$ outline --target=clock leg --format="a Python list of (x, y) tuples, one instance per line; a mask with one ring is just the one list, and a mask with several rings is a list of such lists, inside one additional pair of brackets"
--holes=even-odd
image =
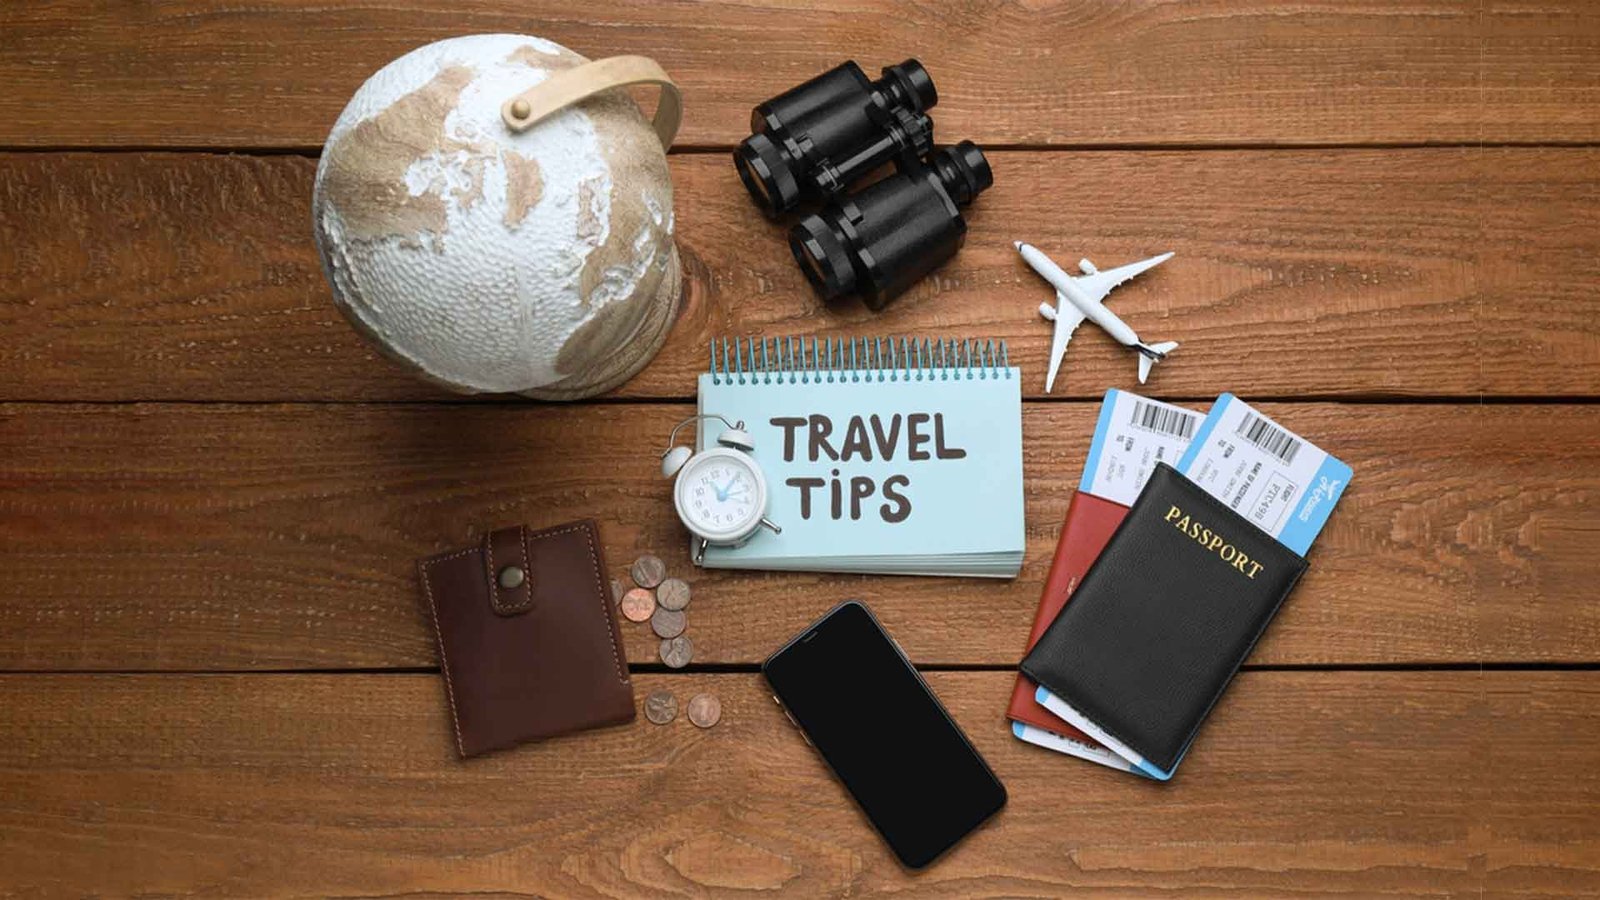
[(759, 524), (771, 530), (775, 534), (782, 534), (782, 529), (770, 520), (764, 517)]
[(703, 565), (704, 554), (709, 543), (704, 539), (696, 539), (692, 556), (693, 563), (697, 566)]

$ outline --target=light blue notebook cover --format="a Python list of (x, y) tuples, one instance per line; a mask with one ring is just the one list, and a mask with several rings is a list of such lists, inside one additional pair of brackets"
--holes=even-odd
[[(1004, 343), (900, 338), (840, 340), (788, 339), (713, 341), (711, 371), (699, 377), (699, 412), (743, 422), (756, 443), (754, 455), (769, 483), (768, 517), (783, 529), (780, 535), (762, 529), (741, 548), (708, 548), (704, 562), (707, 567), (965, 576), (1014, 577), (1020, 569), (1025, 545), (1023, 498), (1020, 377), (1007, 363)], [(713, 446), (722, 423), (703, 420), (698, 437), (700, 447)]]

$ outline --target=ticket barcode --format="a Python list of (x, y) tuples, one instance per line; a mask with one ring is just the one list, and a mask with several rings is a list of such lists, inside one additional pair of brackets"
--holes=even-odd
[(1135, 401), (1130, 424), (1148, 431), (1169, 435), (1187, 440), (1191, 439), (1198, 416), (1186, 411), (1165, 406), (1159, 406), (1143, 401)]
[(1293, 437), (1287, 432), (1262, 416), (1248, 412), (1241, 421), (1236, 431), (1239, 437), (1269, 453), (1286, 463), (1292, 463), (1302, 444), (1300, 440)]
[(1223, 393), (1196, 429), (1196, 436), (1174, 468), (1211, 496), (1219, 500), (1292, 551), (1304, 555), (1323, 528), (1350, 479), (1352, 469), (1311, 441), (1282, 427), (1230, 393)]

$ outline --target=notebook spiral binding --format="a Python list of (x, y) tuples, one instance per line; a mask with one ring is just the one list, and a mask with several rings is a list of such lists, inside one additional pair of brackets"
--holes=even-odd
[(777, 338), (724, 338), (711, 340), (709, 373), (713, 384), (847, 383), (1011, 378), (1006, 341), (1000, 340), (919, 338), (911, 337), (838, 338), (781, 337)]

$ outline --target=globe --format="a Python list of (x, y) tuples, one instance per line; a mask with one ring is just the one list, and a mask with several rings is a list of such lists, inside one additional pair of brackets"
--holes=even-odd
[(673, 235), (672, 189), (661, 141), (628, 95), (618, 89), (587, 98), (516, 134), (501, 121), (501, 105), (559, 70), (586, 63), (585, 58), (551, 41), (524, 35), (496, 34), (458, 37), (423, 46), (389, 63), (361, 86), (332, 127), (316, 175), (313, 204), (315, 236), (335, 302), (351, 323), (385, 353), (429, 380), (462, 392), (517, 392), (555, 400), (602, 393), (632, 376), (660, 347), (676, 313), (681, 285)]

